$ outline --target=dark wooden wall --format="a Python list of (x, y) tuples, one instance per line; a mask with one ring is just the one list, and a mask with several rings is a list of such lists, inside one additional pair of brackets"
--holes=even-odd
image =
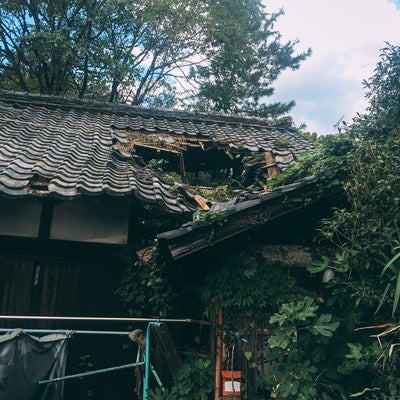
[(135, 250), (125, 246), (120, 246), (80, 243), (22, 238), (0, 237), (0, 313), (10, 315), (43, 315), (66, 316), (120, 316), (125, 315), (125, 311), (116, 292), (126, 268), (135, 261)]
[[(126, 246), (67, 242), (3, 236), (0, 240), (0, 314), (5, 315), (77, 316), (128, 317), (116, 292), (126, 267), (135, 260), (134, 251)], [(69, 342), (66, 375), (120, 365), (134, 362), (136, 358), (136, 348), (127, 336), (74, 334)], [(65, 400), (89, 399), (98, 400), (119, 399), (124, 400), (128, 398), (134, 399), (135, 376), (131, 369), (80, 379), (67, 380), (65, 386)], [(78, 330), (119, 331), (127, 332), (132, 328), (126, 323), (85, 322), (79, 321), (52, 321), (12, 320), (0, 319), (0, 327), (5, 328)]]

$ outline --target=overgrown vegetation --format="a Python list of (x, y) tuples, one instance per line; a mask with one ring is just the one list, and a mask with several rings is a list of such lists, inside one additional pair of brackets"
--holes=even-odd
[(331, 361), (329, 357), (335, 354), (335, 350), (328, 347), (336, 345), (334, 335), (340, 324), (316, 299), (320, 295), (318, 280), (312, 278), (304, 269), (295, 269), (287, 270), (278, 265), (268, 265), (257, 252), (256, 247), (252, 247), (223, 261), (209, 274), (202, 291), (205, 303), (223, 310), (224, 320), (224, 340), (227, 348), (236, 347), (236, 357), (249, 362), (240, 362), (235, 366), (242, 368), (244, 381), (242, 398), (253, 400), (271, 398), (316, 399), (320, 397), (320, 387), (326, 384), (326, 372)]
[[(398, 317), (398, 304), (400, 293), (398, 246), (400, 238), (399, 231), (400, 154), (399, 150), (400, 106), (400, 50), (398, 46), (387, 45), (382, 51), (374, 76), (365, 83), (370, 104), (366, 114), (357, 116), (345, 133), (321, 139), (321, 152), (303, 165), (311, 171), (326, 189), (330, 184), (343, 184), (349, 207), (336, 210), (333, 218), (323, 221), (321, 233), (323, 238), (336, 246), (338, 254), (334, 259), (325, 258), (310, 268), (310, 272), (317, 273), (329, 268), (335, 271), (335, 278), (326, 283), (324, 309), (330, 316), (328, 320), (336, 325), (336, 331), (331, 340), (319, 343), (318, 338), (314, 338), (319, 357), (326, 357), (326, 367), (315, 369), (312, 374), (314, 381), (302, 378), (302, 391), (314, 386), (315, 391), (302, 396), (289, 392), (286, 385), (293, 380), (293, 373), (290, 379), (281, 374), (280, 395), (286, 398), (312, 398), (335, 399), (339, 398), (394, 399), (400, 395), (399, 364), (399, 355), (396, 349), (399, 334)], [(302, 364), (318, 367), (318, 361), (313, 352), (306, 352), (302, 358)], [(300, 165), (293, 168), (302, 175), (304, 171)], [(288, 366), (281, 357), (281, 365)]]
[[(354, 141), (354, 148), (349, 157), (349, 178), (345, 186), (350, 208), (336, 211), (334, 218), (324, 223), (322, 234), (335, 244), (342, 253), (342, 261), (338, 266), (348, 266), (339, 270), (334, 280), (329, 284), (332, 295), (329, 306), (354, 317), (357, 327), (370, 326), (377, 326), (374, 330), (358, 331), (349, 336), (348, 342), (355, 341), (357, 345), (350, 348), (348, 359), (352, 361), (352, 369), (345, 370), (350, 376), (358, 374), (369, 377), (369, 381), (360, 380), (357, 388), (364, 398), (376, 399), (381, 398), (393, 399), (400, 395), (400, 380), (398, 379), (399, 355), (393, 348), (398, 339), (398, 328), (385, 333), (385, 328), (397, 326), (398, 314), (397, 306), (400, 293), (398, 260), (392, 257), (398, 253), (399, 239), (399, 218), (398, 195), (400, 188), (399, 130), (400, 126), (400, 47), (388, 45), (382, 50), (381, 59), (376, 68), (374, 76), (365, 83), (370, 104), (367, 113), (356, 118), (347, 133)], [(383, 333), (378, 343), (367, 334), (378, 334)]]
[(139, 261), (129, 267), (122, 282), (120, 287), (117, 292), (127, 306), (127, 310), (132, 317), (141, 317), (145, 315), (155, 318), (162, 318), (167, 316), (171, 310), (174, 294), (172, 287), (171, 278), (170, 274), (164, 263), (160, 262), (154, 250), (148, 250), (152, 252), (149, 262)]
[(299, 156), (296, 162), (289, 164), (284, 171), (267, 181), (267, 186), (272, 189), (283, 185), (292, 183), (302, 178), (310, 176), (315, 176), (322, 191), (334, 187), (342, 187), (345, 180), (348, 174), (348, 157), (354, 145), (351, 137), (347, 134), (340, 134), (336, 135), (329, 135), (316, 138), (310, 138), (309, 134), (307, 138), (312, 139), (317, 151), (305, 153)]
[(149, 390), (148, 397), (149, 400), (208, 400), (209, 396), (212, 392), (214, 387), (214, 378), (215, 370), (213, 362), (208, 359), (189, 358), (182, 365), (177, 378), (178, 384), (170, 389), (167, 389), (163, 391), (159, 388)]
[[(356, 398), (365, 399), (397, 399), (400, 395), (399, 361), (400, 327), (399, 323), (400, 273), (400, 212), (399, 208), (400, 196), (400, 47), (388, 45), (382, 50), (381, 59), (372, 78), (365, 83), (370, 106), (366, 113), (357, 117), (344, 133), (318, 139), (319, 150), (313, 155), (307, 155), (282, 175), (269, 182), (269, 186), (292, 182), (302, 177), (314, 175), (322, 191), (333, 187), (342, 188), (347, 198), (347, 207), (336, 209), (333, 217), (324, 221), (317, 239), (321, 244), (336, 247), (336, 256), (319, 259), (305, 271), (287, 270), (281, 267), (268, 265), (251, 248), (241, 254), (236, 253), (230, 258), (216, 259), (214, 268), (204, 271), (207, 278), (199, 283), (198, 290), (202, 293), (204, 306), (222, 308), (224, 316), (224, 339), (228, 348), (235, 345), (237, 353), (243, 361), (241, 368), (244, 373), (242, 398), (248, 399), (331, 400)], [(321, 283), (322, 274), (328, 269), (334, 272), (334, 279)]]
[[(387, 45), (382, 51), (374, 76), (365, 83), (370, 104), (366, 114), (358, 116), (344, 133), (319, 139), (320, 151), (287, 171), (288, 180), (303, 176), (304, 171), (312, 172), (325, 190), (331, 185), (343, 185), (349, 207), (336, 210), (333, 218), (323, 221), (321, 237), (335, 246), (338, 252), (336, 258), (330, 259), (326, 257), (308, 269), (316, 275), (329, 268), (336, 272), (334, 279), (325, 284), (325, 299), (321, 307), (327, 315), (319, 317), (331, 324), (333, 337), (324, 336), (323, 332), (312, 338), (313, 346), (307, 350), (307, 328), (299, 326), (295, 331), (300, 335), (295, 350), (278, 356), (271, 372), (276, 368), (280, 378), (271, 390), (271, 396), (293, 399), (335, 399), (339, 398), (394, 399), (400, 396), (399, 354), (396, 348), (399, 339), (398, 306), (400, 291), (398, 252), (399, 248), (399, 192), (400, 160), (399, 156), (400, 100), (400, 50), (398, 46)], [(277, 316), (270, 319), (272, 333), (277, 325), (282, 329), (285, 325), (280, 321), (290, 321), (284, 332), (289, 333), (301, 312), (296, 312), (290, 319), (290, 311), (296, 310), (295, 304), (289, 303)], [(310, 303), (307, 308), (309, 313), (314, 306)]]

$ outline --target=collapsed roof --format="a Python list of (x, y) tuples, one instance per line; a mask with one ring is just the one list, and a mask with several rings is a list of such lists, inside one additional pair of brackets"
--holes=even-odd
[[(231, 196), (239, 198), (238, 193), (258, 193), (264, 191), (262, 177), (274, 176), (301, 153), (313, 148), (311, 144), (300, 137), (287, 119), (275, 121), (168, 110), (157, 110), (117, 104), (82, 101), (50, 96), (5, 92), (0, 93), (0, 195), (11, 197), (32, 196), (50, 196), (67, 199), (79, 196), (107, 194), (115, 196), (133, 195), (143, 202), (156, 205), (167, 211), (179, 213), (191, 213), (207, 206), (190, 188), (204, 186), (199, 173), (208, 173), (206, 179), (237, 185)], [(223, 179), (218, 181), (218, 173)], [(177, 171), (181, 179), (177, 179)]]

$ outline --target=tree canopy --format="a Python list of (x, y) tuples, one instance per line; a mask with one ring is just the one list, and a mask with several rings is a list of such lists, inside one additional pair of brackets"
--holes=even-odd
[[(56, 1), (26, 0), (11, 2), (0, 0), (0, 88), (66, 96), (124, 102), (136, 105), (151, 105), (167, 107), (188, 99), (200, 109), (249, 113), (261, 109), (266, 97), (273, 93), (272, 84), (282, 70), (289, 68), (297, 68), (310, 52), (295, 54), (294, 49), (296, 42), (283, 43), (278, 32), (273, 30), (273, 23), (282, 13), (268, 14), (258, 0), (241, 1), (147, 0), (130, 1), (122, 0)], [(285, 112), (293, 103), (274, 106), (273, 114)]]
[(206, 43), (210, 46), (206, 48), (207, 63), (193, 67), (191, 75), (199, 84), (199, 91), (197, 95), (197, 108), (204, 110), (215, 110), (227, 113), (236, 113), (240, 112), (257, 116), (264, 116), (277, 115), (287, 112), (294, 104), (293, 100), (286, 104), (265, 104), (265, 99), (273, 94), (274, 90), (272, 84), (284, 69), (297, 69), (302, 61), (311, 53), (309, 51), (295, 55), (294, 48), (297, 41), (292, 41), (282, 44), (280, 34), (274, 28), (275, 21), (282, 15), (283, 11), (271, 14), (266, 13), (260, 1), (224, 0), (210, 3), (209, 18), (210, 22), (207, 28)]

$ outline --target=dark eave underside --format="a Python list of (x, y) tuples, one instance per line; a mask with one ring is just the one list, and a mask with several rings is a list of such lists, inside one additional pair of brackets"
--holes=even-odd
[[(158, 235), (158, 246), (161, 251), (167, 251), (174, 260), (176, 260), (198, 252), (225, 240), (239, 235), (254, 228), (262, 226), (279, 217), (309, 205), (321, 199), (321, 197), (316, 195), (315, 181), (313, 177), (307, 177), (293, 184), (287, 185), (277, 190), (259, 195), (256, 199), (247, 201), (233, 206), (226, 210), (223, 215), (224, 221), (216, 225), (209, 222), (194, 222), (185, 224), (181, 227), (175, 230), (164, 232)], [(324, 196), (328, 195), (332, 195), (332, 193), (325, 193)]]

